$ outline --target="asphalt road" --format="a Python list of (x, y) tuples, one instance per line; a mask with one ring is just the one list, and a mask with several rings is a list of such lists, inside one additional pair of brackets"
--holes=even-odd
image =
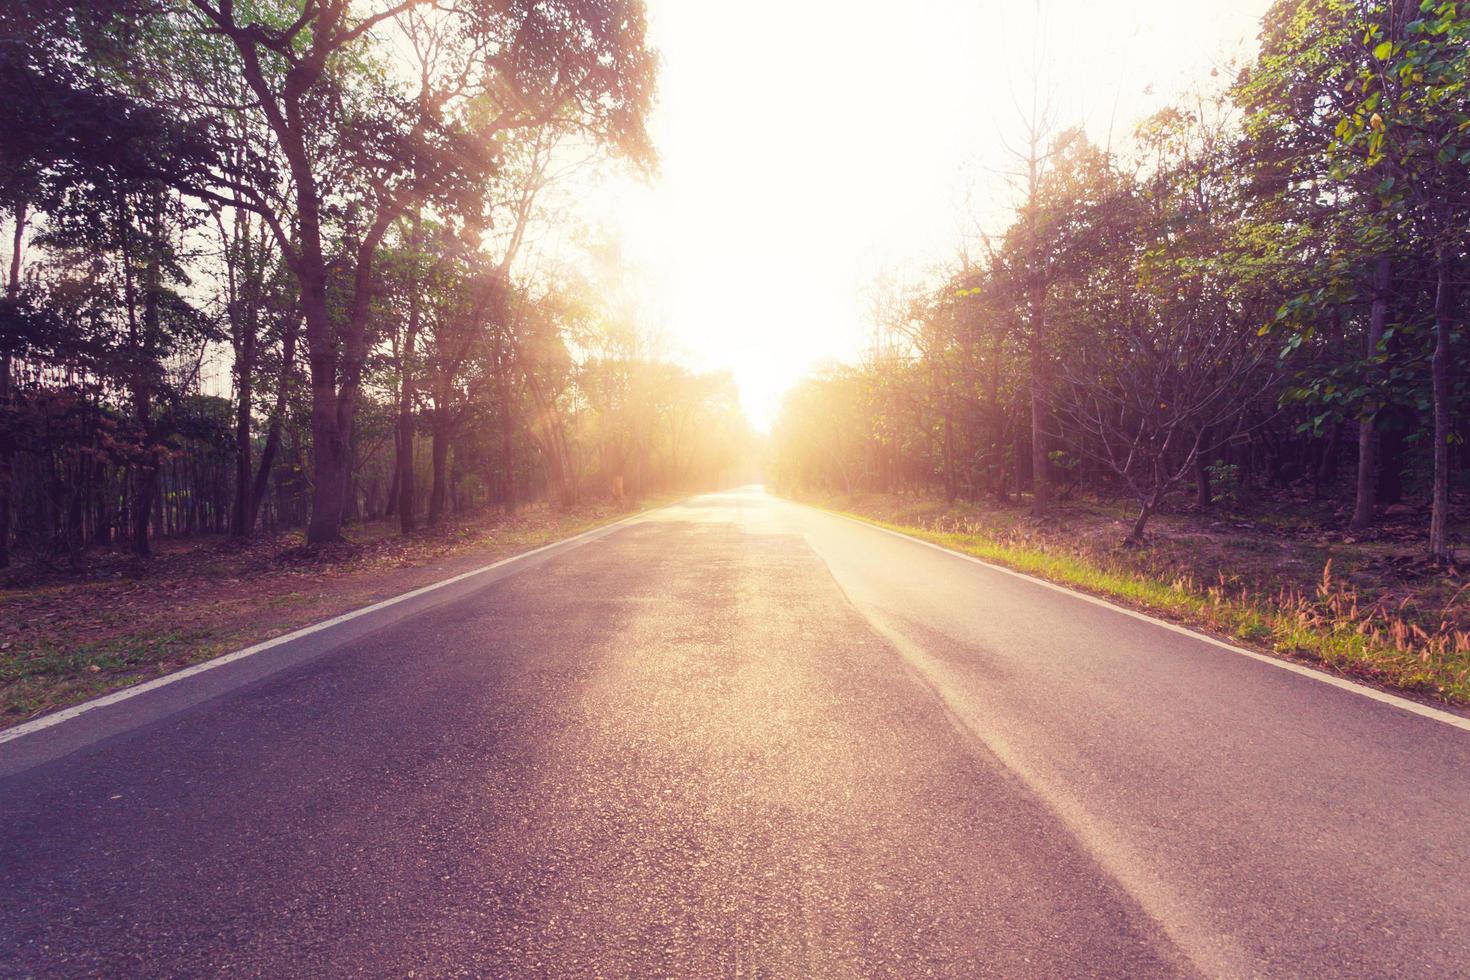
[(0, 974), (24, 976), (952, 976), (1470, 976), (1470, 732), (904, 539), (747, 490), (696, 498), (366, 636), (329, 655), (0, 781)]

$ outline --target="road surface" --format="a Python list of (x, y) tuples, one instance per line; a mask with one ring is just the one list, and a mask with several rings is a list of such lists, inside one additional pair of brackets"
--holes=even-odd
[(897, 977), (1470, 976), (1470, 732), (918, 543), (745, 489), (670, 507), (467, 595), (354, 640), (344, 649), (0, 781), (0, 974), (17, 975)]

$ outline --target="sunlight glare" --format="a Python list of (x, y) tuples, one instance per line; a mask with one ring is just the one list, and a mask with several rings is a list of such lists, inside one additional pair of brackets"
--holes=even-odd
[(650, 31), (663, 60), (659, 102), (650, 125), (662, 159), (658, 175), (645, 184), (625, 177), (605, 183), (594, 196), (592, 208), (622, 241), (633, 266), (646, 273), (674, 353), (695, 368), (733, 370), (751, 424), (767, 430), (787, 389), (816, 364), (858, 356), (871, 330), (864, 320), (866, 283), (881, 275), (909, 279), (954, 257), (963, 236), (1003, 227), (1010, 195), (1004, 139), (1015, 143), (1019, 101), (1030, 101), (1033, 57), (1063, 125), (1084, 123), (1095, 141), (1122, 140), (1137, 120), (1194, 86), (1211, 84), (1211, 68), (1250, 51), (1266, 0), (1219, 0), (1189, 5), (1167, 0), (1060, 1), (1041, 4), (1039, 14), (1014, 4), (933, 0), (906, 4), (758, 1), (732, 9), (678, 0), (650, 0)]

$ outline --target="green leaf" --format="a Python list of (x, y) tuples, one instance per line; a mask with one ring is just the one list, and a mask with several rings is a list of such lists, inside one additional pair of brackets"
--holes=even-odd
[(1393, 51), (1393, 45), (1392, 41), (1383, 41), (1374, 47), (1373, 52), (1373, 57), (1380, 61), (1386, 61), (1391, 55)]

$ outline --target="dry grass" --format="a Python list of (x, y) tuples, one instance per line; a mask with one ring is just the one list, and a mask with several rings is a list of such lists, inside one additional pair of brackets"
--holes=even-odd
[(1454, 574), (1431, 571), (1402, 552), (1403, 536), (1385, 530), (1378, 539), (1361, 541), (1305, 527), (1289, 528), (1282, 515), (1256, 514), (1251, 521), (1175, 514), (1158, 522), (1145, 549), (1127, 551), (1118, 546), (1127, 515), (1122, 510), (1092, 503), (1069, 506), (1050, 522), (1034, 522), (1018, 511), (871, 494), (806, 501), (1134, 607), (1280, 656), (1314, 663), (1368, 682), (1462, 706), (1470, 705), (1470, 586)]

